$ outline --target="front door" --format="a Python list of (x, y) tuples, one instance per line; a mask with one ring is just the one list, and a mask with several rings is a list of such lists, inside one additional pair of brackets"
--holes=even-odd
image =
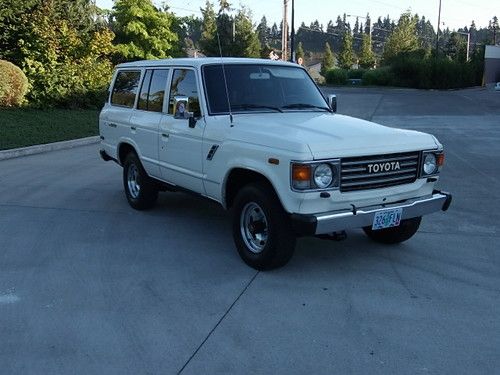
[[(160, 123), (159, 155), (162, 178), (166, 181), (198, 193), (204, 194), (202, 162), (202, 141), (205, 125), (200, 108), (199, 95), (199, 84), (195, 70), (187, 68), (180, 68), (173, 71), (169, 94), (168, 113), (163, 116)], [(182, 109), (188, 112), (192, 112), (197, 121), (191, 128), (189, 118), (178, 118), (174, 115), (176, 110), (175, 105), (179, 98), (187, 98), (187, 103), (182, 100)]]

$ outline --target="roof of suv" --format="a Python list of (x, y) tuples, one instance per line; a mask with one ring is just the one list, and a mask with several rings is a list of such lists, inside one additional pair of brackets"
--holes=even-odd
[(285, 65), (297, 67), (300, 65), (279, 60), (275, 61), (268, 59), (244, 58), (233, 58), (207, 57), (205, 58), (176, 58), (170, 59), (148, 60), (144, 60), (119, 64), (117, 68), (161, 66), (186, 66), (199, 67), (203, 65), (210, 64), (224, 63), (225, 64), (254, 64)]

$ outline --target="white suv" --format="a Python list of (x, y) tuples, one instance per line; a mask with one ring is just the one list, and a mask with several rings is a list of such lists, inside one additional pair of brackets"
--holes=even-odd
[(128, 201), (135, 210), (153, 207), (160, 191), (187, 190), (216, 201), (233, 212), (233, 236), (239, 254), (248, 265), (257, 269), (270, 269), (282, 266), (292, 257), (297, 236), (312, 235), (340, 239), (348, 228), (362, 228), (370, 238), (383, 243), (399, 243), (412, 237), (418, 229), (422, 215), (449, 208), (452, 195), (434, 190), (444, 158), (442, 145), (430, 134), (390, 128), (362, 120), (336, 114), (336, 97), (325, 98), (304, 69), (293, 63), (253, 59), (208, 58), (145, 61), (122, 64), (117, 67), (111, 85), (109, 98), (100, 115), (101, 155), (104, 160), (114, 160), (123, 167), (123, 183)]

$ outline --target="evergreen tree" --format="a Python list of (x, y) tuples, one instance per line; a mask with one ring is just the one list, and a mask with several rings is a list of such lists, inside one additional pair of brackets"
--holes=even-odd
[(448, 38), (444, 50), (445, 54), (451, 59), (458, 62), (465, 62), (467, 54), (467, 45), (466, 36), (453, 32)]
[(172, 32), (173, 18), (170, 13), (157, 9), (153, 4), (151, 0), (116, 0), (113, 10), (112, 17), (112, 28), (116, 35), (115, 42), (119, 56), (119, 60), (124, 61), (130, 60), (164, 58), (171, 57), (171, 53), (174, 49), (174, 43), (177, 42), (177, 35)]
[(358, 32), (359, 28), (359, 19), (360, 18), (356, 17), (356, 20), (354, 26), (353, 33), (355, 36)]
[(298, 59), (300, 58), (304, 59), (304, 51), (302, 42), (299, 42), (296, 51), (296, 61), (300, 60)]
[(321, 74), (325, 77), (327, 72), (334, 67), (334, 56), (329, 43), (327, 42), (325, 45), (324, 55), (321, 64)]
[(341, 68), (346, 69), (350, 69), (354, 62), (355, 57), (353, 47), (353, 37), (350, 32), (346, 32), (343, 36), (342, 42), (342, 46), (341, 51), (338, 58), (338, 63)]
[(260, 53), (261, 45), (259, 41), (258, 35), (254, 30), (250, 14), (248, 10), (243, 7), (238, 12), (234, 20), (235, 24), (235, 39), (232, 50), (232, 56), (241, 57), (260, 57)]
[[(249, 12), (246, 8), (242, 7), (234, 17), (229, 14), (230, 4), (224, 0), (220, 0), (220, 12), (216, 15), (213, 7), (211, 3), (207, 1), (205, 9), (202, 9), (203, 19), (203, 30), (200, 45), (204, 54), (208, 56), (220, 56), (221, 52), (223, 56), (254, 57), (260, 57), (262, 52), (258, 34), (254, 29)], [(219, 36), (222, 51), (219, 50), (218, 38)]]
[(219, 52), (217, 36), (217, 17), (213, 5), (207, 0), (204, 8), (201, 9), (203, 17), (202, 24), (202, 32), (200, 42), (200, 47), (206, 56), (215, 56), (219, 55)]
[(362, 68), (373, 68), (375, 64), (375, 55), (372, 49), (372, 43), (370, 35), (366, 34), (362, 34), (362, 43), (361, 50), (359, 56), (359, 63)]
[(261, 21), (257, 27), (257, 31), (259, 42), (260, 42), (263, 47), (264, 45), (269, 44), (270, 34), (270, 29), (267, 24), (267, 20), (265, 16), (263, 16), (261, 20)]
[(385, 63), (390, 63), (390, 60), (397, 56), (398, 54), (416, 51), (420, 46), (416, 31), (416, 19), (408, 12), (402, 14), (395, 29), (388, 39), (388, 40), (385, 46), (383, 57)]
[(364, 29), (364, 33), (370, 35), (371, 35), (371, 19), (369, 13), (367, 13), (365, 25)]

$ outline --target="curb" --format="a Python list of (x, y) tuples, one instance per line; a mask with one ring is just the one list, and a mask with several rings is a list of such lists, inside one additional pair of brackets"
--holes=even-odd
[(93, 144), (97, 143), (101, 140), (99, 136), (94, 136), (92, 137), (82, 138), (73, 140), (57, 142), (53, 143), (37, 145), (26, 147), (0, 151), (0, 160), (5, 160), (25, 156), (43, 153), (52, 151), (70, 149), (75, 147)]

